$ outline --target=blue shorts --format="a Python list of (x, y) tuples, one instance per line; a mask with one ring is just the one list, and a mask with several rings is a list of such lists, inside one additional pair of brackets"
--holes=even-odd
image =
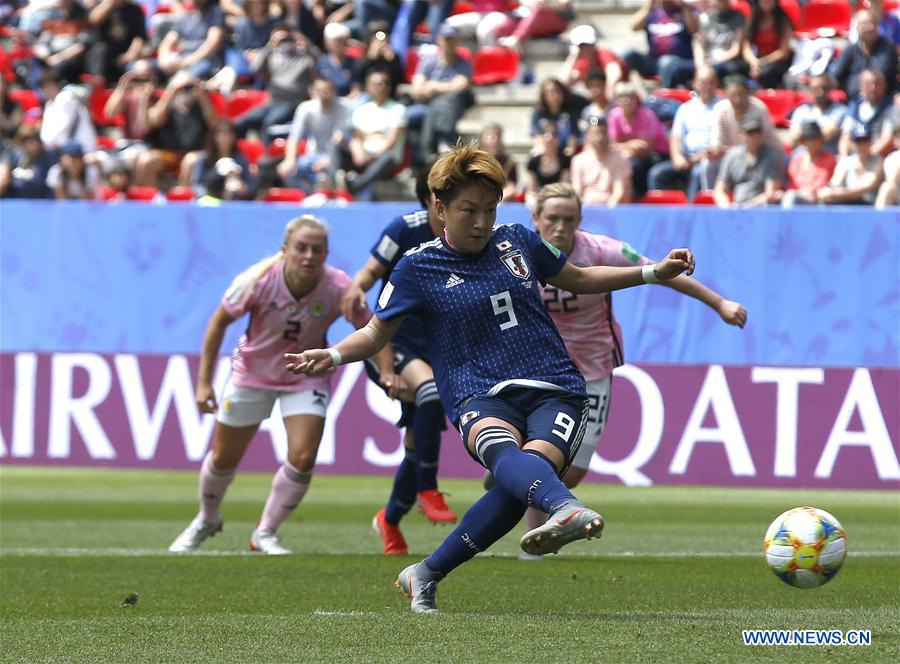
[[(525, 387), (510, 387), (493, 396), (471, 398), (460, 408), (461, 414), (457, 427), (465, 444), (470, 430), (475, 423), (486, 418), (497, 418), (509, 424), (519, 431), (526, 443), (533, 440), (547, 441), (559, 449), (566, 460), (565, 466), (559, 471), (560, 476), (567, 469), (579, 450), (588, 421), (589, 401), (587, 397), (566, 391), (556, 391)], [(465, 445), (466, 449), (477, 462), (482, 463)]]
[[(428, 360), (415, 350), (411, 350), (404, 346), (392, 342), (394, 354), (394, 372), (399, 375), (411, 361), (418, 359), (428, 363)], [(401, 401), (401, 416), (395, 425), (399, 427), (407, 427), (411, 426), (416, 407), (414, 403)], [(388, 390), (381, 385), (379, 368), (373, 358), (369, 358), (363, 363), (368, 377), (388, 395)], [(446, 418), (443, 418), (442, 430), (446, 430)]]

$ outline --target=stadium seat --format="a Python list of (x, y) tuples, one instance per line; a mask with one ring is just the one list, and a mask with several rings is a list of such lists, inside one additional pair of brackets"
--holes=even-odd
[(411, 83), (418, 66), (420, 60), (420, 56), (417, 50), (411, 47), (407, 52), (407, 57), (405, 73), (405, 79), (406, 83)]
[(155, 187), (139, 186), (130, 186), (126, 191), (126, 199), (134, 201), (153, 202), (159, 194), (159, 190)]
[(750, 3), (746, 0), (731, 0), (731, 4), (732, 8), (736, 9), (742, 13), (745, 17), (749, 18), (751, 12), (751, 8)]
[(96, 200), (109, 201), (119, 200), (124, 197), (119, 191), (111, 187), (105, 186), (99, 186), (96, 191)]
[[(280, 160), (284, 158), (286, 152), (287, 140), (283, 138), (277, 138), (267, 147), (266, 154), (271, 158)], [(300, 156), (306, 153), (307, 144), (306, 140), (301, 139), (297, 144), (297, 155)]]
[(8, 94), (10, 100), (22, 106), (23, 111), (26, 112), (32, 109), (42, 107), (41, 101), (38, 95), (35, 91), (28, 89), (9, 89)]
[(108, 126), (114, 126), (123, 127), (125, 122), (124, 115), (120, 114), (111, 119), (107, 118), (104, 111), (107, 102), (112, 95), (114, 90), (110, 88), (98, 87), (92, 89), (89, 99), (89, 106), (92, 118), (95, 124), (101, 127)]
[(195, 192), (190, 187), (176, 186), (170, 189), (166, 194), (167, 201), (182, 202), (194, 201), (195, 197)]
[(262, 90), (238, 90), (231, 95), (227, 100), (225, 115), (233, 121), (247, 112), (254, 108), (267, 103), (269, 99), (269, 92)]
[(265, 146), (262, 141), (249, 139), (237, 139), (236, 144), (238, 151), (244, 156), (248, 163), (252, 165), (258, 163), (265, 153)]
[(689, 90), (677, 88), (673, 89), (669, 88), (656, 88), (651, 95), (659, 98), (672, 100), (678, 102), (679, 104), (688, 101), (692, 98), (692, 92)]
[(500, 46), (485, 46), (475, 53), (473, 67), (473, 84), (478, 85), (488, 85), (513, 81), (518, 75), (520, 63), (520, 57), (517, 50)]
[(461, 1), (457, 1), (453, 3), (453, 4), (449, 13), (450, 16), (466, 13), (470, 13), (476, 11), (473, 2)]
[(814, 39), (819, 37), (846, 36), (849, 31), (852, 13), (851, 4), (846, 0), (811, 0), (802, 8), (800, 24), (795, 32), (795, 37)]
[(642, 204), (663, 205), (687, 205), (687, 197), (684, 191), (678, 190), (648, 190), (641, 198), (638, 202)]
[(305, 197), (305, 193), (301, 189), (287, 188), (279, 188), (275, 187), (268, 190), (263, 200), (267, 202), (275, 202), (298, 203), (302, 202)]
[(715, 205), (714, 193), (713, 190), (701, 190), (696, 193), (692, 201), (692, 205)]
[(109, 150), (113, 149), (116, 142), (116, 140), (114, 137), (106, 135), (98, 135), (97, 140), (97, 146), (102, 149)]
[(217, 116), (222, 117), (226, 115), (227, 107), (227, 101), (224, 95), (220, 92), (216, 90), (209, 91), (209, 98), (215, 109)]
[(781, 0), (781, 6), (790, 19), (795, 29), (797, 29), (800, 24), (801, 18), (801, 8), (798, 0)]
[(791, 90), (773, 89), (758, 90), (755, 96), (763, 102), (767, 106), (773, 122), (777, 127), (788, 127), (790, 123), (788, 118), (793, 110), (802, 103), (800, 95)]

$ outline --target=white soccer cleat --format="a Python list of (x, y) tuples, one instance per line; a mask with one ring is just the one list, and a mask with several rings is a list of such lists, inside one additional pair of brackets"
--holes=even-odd
[(437, 581), (426, 581), (418, 577), (416, 573), (416, 564), (412, 564), (401, 571), (394, 585), (405, 595), (411, 599), (411, 611), (415, 613), (434, 614), (438, 613), (435, 602), (437, 587)]
[(168, 548), (169, 552), (182, 553), (192, 552), (197, 550), (204, 540), (223, 530), (223, 522), (210, 523), (203, 521), (202, 517), (198, 515), (192, 521), (186, 529), (180, 533)]
[(250, 550), (262, 553), (268, 555), (291, 555), (292, 551), (284, 547), (279, 536), (274, 531), (262, 530), (257, 529), (252, 533), (249, 544)]
[(587, 507), (575, 504), (561, 509), (555, 513), (542, 525), (526, 533), (520, 540), (520, 547), (526, 553), (533, 555), (543, 555), (551, 553), (556, 553), (565, 545), (578, 540), (600, 538), (605, 523), (601, 515)]

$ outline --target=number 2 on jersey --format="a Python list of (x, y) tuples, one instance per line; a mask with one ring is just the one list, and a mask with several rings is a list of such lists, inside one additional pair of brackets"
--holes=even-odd
[(509, 317), (498, 325), (502, 331), (517, 326), (518, 322), (513, 306), (509, 290), (490, 296), (490, 299), (493, 307), (494, 315), (499, 316), (504, 314)]
[(287, 329), (284, 330), (283, 337), (286, 340), (296, 342), (298, 341), (298, 337), (301, 329), (301, 321), (289, 320), (286, 323)]

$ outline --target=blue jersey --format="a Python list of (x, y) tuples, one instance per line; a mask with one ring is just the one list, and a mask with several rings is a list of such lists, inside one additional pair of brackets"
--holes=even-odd
[(492, 239), (480, 254), (473, 256), (454, 251), (441, 236), (408, 252), (397, 265), (379, 299), (375, 315), (384, 322), (403, 315), (416, 314), (422, 316), (438, 388), (445, 410), (452, 421), (456, 422), (464, 403), (470, 398), (497, 394), (506, 387), (515, 385), (565, 391), (585, 396), (585, 381), (572, 360), (542, 300), (539, 282), (558, 273), (566, 262), (566, 256), (542, 240), (538, 234), (519, 224), (495, 226)]
[[(434, 233), (429, 223), (427, 209), (398, 216), (385, 227), (379, 240), (371, 250), (371, 255), (388, 270), (383, 282), (382, 289), (387, 285), (391, 274), (398, 262), (407, 251), (434, 239)], [(411, 314), (404, 321), (393, 340), (394, 345), (406, 351), (410, 351), (421, 357), (427, 357), (427, 347), (425, 337), (425, 328), (420, 316)]]

